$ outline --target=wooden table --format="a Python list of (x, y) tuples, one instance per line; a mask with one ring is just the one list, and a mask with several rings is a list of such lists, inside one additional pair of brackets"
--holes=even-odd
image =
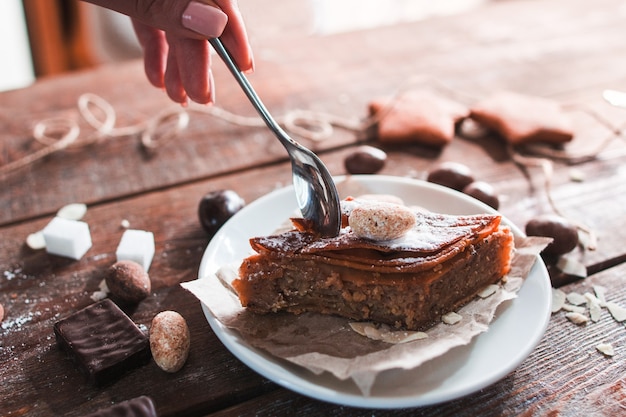
[[(626, 411), (626, 328), (604, 312), (599, 322), (577, 327), (560, 313), (553, 316), (542, 342), (522, 364), (502, 380), (464, 398), (422, 408), (398, 410), (366, 410), (330, 404), (299, 395), (260, 376), (241, 363), (219, 341), (207, 323), (198, 301), (177, 284), (194, 279), (209, 239), (199, 225), (196, 212), (200, 197), (211, 190), (233, 189), (249, 202), (290, 182), (290, 169), (282, 147), (265, 128), (234, 125), (205, 114), (192, 113), (189, 127), (151, 153), (140, 148), (138, 135), (123, 136), (77, 150), (56, 153), (0, 179), (0, 302), (6, 310), (0, 329), (0, 414), (14, 416), (82, 415), (142, 394), (153, 398), (159, 415), (305, 415), (467, 415), (623, 415)], [(258, 67), (251, 79), (270, 109), (278, 115), (296, 108), (327, 112), (355, 120), (365, 117), (369, 100), (393, 92), (412, 76), (422, 75), (443, 84), (465, 98), (479, 99), (503, 89), (552, 98), (574, 109), (592, 109), (615, 126), (626, 124), (626, 110), (611, 107), (600, 97), (603, 89), (626, 89), (626, 10), (620, 0), (511, 1), (495, 1), (461, 14), (369, 30), (323, 36), (283, 36), (271, 19), (256, 22), (251, 12), (251, 31)], [(115, 250), (123, 231), (122, 220), (127, 220), (132, 228), (153, 231), (157, 249), (150, 271), (153, 293), (128, 313), (136, 323), (148, 326), (156, 312), (169, 309), (182, 313), (190, 327), (192, 343), (189, 360), (180, 372), (168, 375), (152, 363), (132, 371), (107, 388), (92, 388), (56, 346), (52, 326), (56, 321), (91, 303), (106, 268), (115, 261)], [(567, 277), (552, 268), (553, 285), (568, 293), (591, 291), (594, 284), (606, 287), (609, 299), (626, 306), (626, 227), (626, 142), (618, 137), (593, 160), (573, 166), (555, 161), (551, 194), (562, 212), (589, 225), (599, 237), (597, 251), (576, 250), (572, 255), (589, 269), (586, 280)], [(77, 119), (84, 136), (94, 131), (77, 115), (76, 102), (83, 93), (95, 93), (108, 101), (117, 111), (117, 127), (144, 121), (172, 105), (162, 92), (148, 86), (140, 61), (42, 80), (26, 89), (0, 94), (0, 165), (20, 159), (37, 148), (31, 131), (37, 121), (55, 116)], [(501, 140), (492, 135), (475, 142), (458, 137), (440, 152), (420, 145), (384, 147), (390, 158), (380, 174), (420, 178), (439, 161), (458, 161), (467, 164), (479, 178), (492, 184), (501, 196), (501, 213), (520, 227), (539, 212), (548, 211), (540, 169), (521, 169), (507, 154)], [(85, 203), (94, 246), (78, 262), (27, 248), (25, 237), (45, 226), (60, 207), (73, 202)], [(334, 175), (345, 174), (344, 159), (359, 144), (372, 139), (338, 128), (329, 140), (304, 143), (317, 151)], [(253, 117), (253, 111), (221, 63), (214, 64), (220, 108)], [(575, 120), (576, 143), (594, 144), (609, 135), (595, 118), (582, 115)], [(615, 348), (615, 357), (604, 357), (594, 346), (609, 341)], [(583, 181), (572, 181), (572, 169), (585, 177)]]

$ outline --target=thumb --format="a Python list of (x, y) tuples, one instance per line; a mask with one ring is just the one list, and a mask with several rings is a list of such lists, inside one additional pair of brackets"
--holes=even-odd
[(224, 30), (228, 21), (228, 16), (219, 8), (210, 4), (197, 1), (190, 1), (182, 14), (182, 25), (186, 28), (191, 30), (208, 38), (215, 38), (220, 36)]

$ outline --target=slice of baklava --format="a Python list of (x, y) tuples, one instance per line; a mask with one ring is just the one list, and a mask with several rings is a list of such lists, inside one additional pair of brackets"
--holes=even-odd
[(439, 214), (389, 203), (348, 199), (342, 202), (343, 223), (339, 237), (322, 238), (314, 234), (303, 219), (292, 219), (295, 229), (280, 234), (253, 238), (249, 241), (256, 253), (245, 259), (239, 269), (239, 276), (232, 283), (243, 306), (258, 314), (285, 311), (297, 314), (308, 312), (337, 315), (356, 320), (368, 320), (410, 330), (423, 330), (440, 321), (442, 315), (458, 309), (472, 299), (485, 286), (496, 283), (509, 271), (514, 245), (511, 230), (501, 224), (501, 216), (486, 214), (459, 216)]

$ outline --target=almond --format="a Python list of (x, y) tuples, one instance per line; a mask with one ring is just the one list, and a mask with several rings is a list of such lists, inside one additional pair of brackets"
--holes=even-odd
[(369, 322), (351, 322), (349, 324), (353, 331), (372, 340), (378, 340), (392, 344), (400, 344), (427, 338), (428, 336), (426, 333), (417, 331), (394, 330), (385, 325), (379, 325)]
[(553, 314), (561, 310), (565, 303), (566, 299), (566, 295), (562, 290), (558, 289), (552, 288), (552, 306), (551, 310)]
[(607, 356), (614, 356), (615, 352), (613, 347), (612, 344), (608, 343), (601, 343), (597, 345), (596, 344), (596, 349), (602, 353)]
[(186, 361), (189, 353), (190, 343), (190, 333), (185, 319), (178, 313), (174, 311), (163, 311), (153, 318), (150, 330), (150, 347), (153, 358), (156, 364), (163, 370), (170, 373), (176, 372), (182, 368)]
[(456, 324), (462, 320), (462, 316), (459, 314), (455, 312), (450, 312), (448, 313), (443, 315), (442, 318), (443, 323), (447, 324), (452, 325)]
[(618, 303), (607, 301), (606, 306), (610, 313), (616, 321), (621, 322), (626, 321), (626, 309), (617, 304)]
[(587, 303), (587, 298), (583, 295), (576, 292), (572, 292), (568, 294), (567, 293), (566, 299), (569, 303), (578, 306)]
[(588, 317), (580, 313), (576, 312), (568, 312), (570, 313), (566, 313), (566, 318), (572, 322), (578, 325), (585, 325), (589, 321)]
[(56, 216), (71, 220), (81, 220), (87, 212), (87, 205), (80, 203), (73, 203), (65, 206), (59, 209)]
[(490, 284), (481, 290), (477, 295), (481, 298), (485, 299), (496, 293), (496, 291), (499, 289), (499, 285), (495, 284)]

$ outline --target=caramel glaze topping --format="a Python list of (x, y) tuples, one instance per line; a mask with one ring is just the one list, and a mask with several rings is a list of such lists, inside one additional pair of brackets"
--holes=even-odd
[(287, 257), (303, 259), (314, 259), (318, 262), (330, 264), (348, 266), (352, 268), (383, 273), (414, 272), (428, 270), (450, 259), (497, 230), (500, 226), (501, 217), (497, 215), (479, 215), (457, 216), (416, 211), (417, 222), (414, 227), (400, 238), (386, 241), (375, 241), (357, 237), (349, 227), (342, 228), (339, 236), (332, 238), (320, 238), (303, 228), (301, 223), (297, 223), (299, 229), (276, 235), (252, 238), (250, 242), (253, 249), (258, 252), (270, 257)]

